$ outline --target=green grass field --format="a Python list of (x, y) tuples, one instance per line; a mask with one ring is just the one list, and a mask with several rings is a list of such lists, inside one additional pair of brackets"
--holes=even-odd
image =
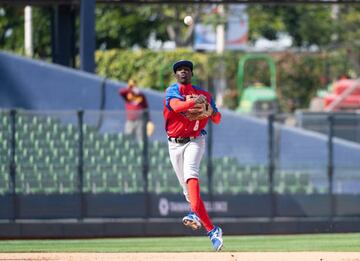
[[(0, 240), (0, 252), (206, 252), (211, 251), (211, 246), (208, 237), (167, 237), (143, 238), (94, 239), (70, 240)], [(224, 247), (223, 251), (236, 252), (283, 252), (312, 251), (335, 252), (360, 252), (360, 233), (351, 233), (347, 234), (322, 234), (300, 235), (251, 236), (224, 236)]]

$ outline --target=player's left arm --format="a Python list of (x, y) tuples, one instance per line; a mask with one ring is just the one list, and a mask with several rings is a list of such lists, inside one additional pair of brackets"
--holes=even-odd
[(127, 101), (127, 95), (129, 92), (128, 88), (122, 88), (121, 90), (120, 88), (118, 92), (121, 97), (123, 97), (124, 100)]
[(211, 96), (210, 99), (210, 105), (213, 111), (210, 117), (210, 119), (211, 119), (213, 123), (218, 124), (220, 123), (222, 116), (220, 112), (218, 110), (215, 103), (213, 98)]

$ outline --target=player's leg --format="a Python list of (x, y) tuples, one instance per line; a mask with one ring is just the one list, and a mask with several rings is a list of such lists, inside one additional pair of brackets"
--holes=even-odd
[(124, 134), (126, 135), (130, 135), (131, 133), (131, 123), (128, 119), (125, 123), (124, 130)]
[(184, 178), (183, 171), (183, 155), (185, 147), (185, 145), (172, 142), (169, 141), (168, 144), (170, 160), (178, 180), (181, 187), (182, 187), (184, 195), (187, 201), (189, 201), (188, 196), (186, 185)]
[(168, 144), (169, 151), (170, 161), (172, 165), (178, 180), (181, 186), (183, 187), (185, 183), (184, 182), (184, 178), (182, 174), (183, 172), (183, 168), (182, 159), (183, 149), (184, 149), (182, 144), (180, 144), (172, 142), (169, 141)]
[(135, 121), (134, 122), (134, 130), (135, 136), (137, 141), (140, 142), (143, 140), (144, 124), (143, 119), (139, 119)]
[(206, 230), (209, 231), (213, 229), (213, 225), (208, 215), (203, 202), (200, 195), (199, 175), (200, 169), (200, 165), (205, 149), (205, 137), (201, 136), (195, 140), (188, 143), (184, 152), (184, 174), (187, 185), (187, 190), (189, 194), (189, 197), (192, 211), (198, 215), (202, 222)]
[(127, 120), (125, 124), (124, 130), (124, 134), (130, 136), (132, 136), (133, 138), (135, 128), (136, 126), (135, 127), (135, 122), (130, 120)]
[(223, 245), (222, 235), (222, 231), (220, 227), (214, 226), (208, 214), (203, 201), (200, 195), (199, 175), (200, 169), (200, 165), (205, 149), (205, 137), (200, 137), (189, 144), (186, 148), (184, 155), (184, 171), (185, 179), (187, 183), (187, 188), (189, 195), (190, 202), (192, 210), (198, 215), (205, 228), (215, 250), (220, 251)]
[(205, 228), (207, 232), (211, 231), (214, 227), (210, 218), (207, 212), (204, 204), (202, 199), (200, 195), (200, 191), (199, 180), (194, 178), (192, 178), (187, 181), (187, 186), (189, 194), (190, 203), (192, 211), (197, 214)]
[[(183, 159), (184, 151), (186, 147), (186, 144), (180, 144), (174, 143), (169, 141), (168, 146), (169, 144), (169, 151), (170, 159), (180, 185), (181, 185), (183, 189), (183, 193), (187, 201), (190, 203), (190, 200), (188, 195), (187, 186), (185, 182), (184, 176), (183, 165)], [(199, 218), (195, 213), (191, 212), (188, 215), (183, 218), (183, 224), (193, 229), (194, 230), (201, 228), (201, 223)]]

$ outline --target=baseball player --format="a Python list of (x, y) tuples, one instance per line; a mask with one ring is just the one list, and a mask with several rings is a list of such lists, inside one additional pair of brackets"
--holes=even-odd
[(191, 212), (182, 219), (184, 225), (193, 229), (198, 229), (204, 226), (215, 250), (220, 251), (223, 245), (222, 230), (219, 226), (214, 226), (208, 214), (203, 201), (200, 196), (199, 175), (200, 163), (205, 150), (205, 139), (206, 133), (205, 128), (209, 119), (216, 124), (220, 122), (221, 116), (210, 93), (190, 83), (193, 75), (193, 62), (185, 60), (180, 60), (173, 65), (173, 70), (177, 82), (166, 89), (166, 96), (164, 102), (164, 111), (165, 127), (168, 137), (168, 144), (170, 159), (186, 199), (190, 204)]

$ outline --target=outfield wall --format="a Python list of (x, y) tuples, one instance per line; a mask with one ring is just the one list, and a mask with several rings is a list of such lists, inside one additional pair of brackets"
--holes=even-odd
[[(96, 194), (87, 193), (83, 195), (77, 194), (48, 194), (16, 195), (16, 199), (9, 195), (0, 196), (1, 207), (0, 212), (0, 220), (12, 220), (15, 216), (17, 220), (30, 219), (48, 220), (53, 219), (72, 219), (107, 218), (177, 218), (186, 215), (190, 210), (188, 204), (181, 195), (165, 193), (160, 195), (152, 193), (147, 194), (141, 193), (125, 194), (103, 193)], [(335, 202), (333, 215), (330, 195), (323, 194), (304, 195), (298, 194), (294, 195), (276, 194), (273, 199), (271, 194), (242, 194), (234, 195), (224, 194), (211, 197), (206, 194), (202, 196), (211, 216), (221, 218), (290, 218), (329, 218), (332, 214), (332, 218), (353, 217), (359, 217), (360, 207), (357, 203), (360, 199), (360, 195), (334, 195)], [(15, 206), (12, 201), (16, 200)]]
[[(18, 219), (14, 221), (8, 220), (0, 220), (0, 238), (6, 239), (15, 238), (68, 238), (150, 236), (180, 236), (184, 235), (203, 236), (203, 232), (195, 232), (184, 228), (181, 222), (181, 217), (187, 213), (188, 205), (177, 195), (164, 195), (160, 196), (151, 195), (149, 199), (140, 194), (122, 196), (121, 195), (85, 195), (86, 211), (86, 218), (81, 218), (81, 210), (79, 206), (80, 196), (71, 194), (67, 199), (39, 195), (18, 197)], [(349, 195), (336, 197), (338, 202), (346, 203), (350, 212), (345, 213), (343, 208), (337, 210), (346, 215), (331, 218), (324, 216), (330, 214), (329, 200), (325, 195), (311, 196), (287, 196), (281, 195), (277, 198), (278, 204), (277, 210), (281, 216), (270, 217), (270, 198), (264, 194), (257, 197), (247, 195), (229, 196), (224, 195), (211, 202), (204, 198), (214, 223), (221, 226), (226, 235), (263, 234), (318, 233), (351, 232), (360, 232), (360, 219), (358, 215), (350, 215), (352, 203), (359, 202), (359, 196)], [(4, 198), (0, 196), (0, 204), (4, 205)], [(316, 216), (305, 216), (307, 211)], [(147, 208), (145, 202), (150, 202), (150, 208)]]
[[(28, 221), (26, 220), (15, 223), (0, 223), (0, 239), (26, 239), (49, 238), (53, 239), (90, 238), (129, 237), (180, 236), (205, 236), (205, 230), (193, 231), (184, 227), (181, 222), (180, 218), (175, 219), (92, 219), (79, 222), (77, 220), (39, 221)], [(221, 227), (225, 236), (238, 235), (251, 235), (284, 234), (339, 233), (360, 232), (359, 226), (360, 222), (358, 218), (332, 220), (321, 218), (306, 219), (300, 218), (290, 218), (286, 219), (282, 218), (269, 219), (263, 218), (247, 219), (225, 218), (222, 219), (214, 218), (213, 222)]]
[[(211, 209), (210, 213), (230, 234), (261, 233), (346, 232), (359, 230), (359, 196), (360, 144), (339, 139), (333, 139), (334, 151), (334, 194), (328, 196), (328, 139), (327, 135), (275, 123), (275, 131), (277, 148), (276, 169), (279, 173), (283, 171), (298, 171), (310, 176), (313, 183), (322, 187), (323, 191), (310, 194), (291, 194), (247, 193), (203, 195)], [(180, 194), (118, 194), (96, 193), (50, 195), (18, 193), (14, 196), (10, 194), (0, 195), (0, 237), (66, 237), (148, 235), (181, 235), (186, 233), (179, 224), (180, 217), (186, 213), (188, 206)], [(98, 117), (102, 119), (100, 133), (121, 132), (125, 121), (124, 104), (117, 94), (118, 86), (124, 87), (126, 83), (112, 81), (76, 70), (15, 56), (0, 52), (0, 107), (28, 109), (19, 113), (22, 117), (33, 116), (46, 111), (49, 115), (61, 115), (65, 110), (76, 121), (77, 110), (85, 109), (85, 122), (97, 121)], [(212, 127), (212, 138), (207, 142), (212, 144), (213, 157), (235, 157), (238, 163), (245, 166), (269, 166), (269, 124), (267, 120), (242, 115), (226, 110), (221, 110), (223, 117), (221, 125)], [(166, 142), (166, 136), (163, 128), (162, 107), (163, 94), (145, 89), (150, 105), (150, 115), (156, 126), (155, 135), (150, 139)], [(220, 169), (215, 186), (225, 179), (226, 170)], [(66, 123), (65, 116), (59, 117)]]
[[(124, 110), (124, 101), (118, 97), (118, 87), (125, 87), (127, 83), (109, 80), (78, 70), (14, 55), (0, 51), (0, 108), (19, 108), (33, 110)], [(248, 116), (240, 115), (229, 110), (221, 109), (223, 116), (221, 125), (214, 128), (213, 142), (214, 156), (221, 156), (227, 154), (237, 157), (240, 162), (253, 165), (260, 164), (267, 165), (268, 139), (267, 134), (268, 130), (267, 121)], [(321, 173), (326, 169), (326, 135), (319, 134), (291, 127), (280, 127), (282, 145), (281, 165), (285, 168), (289, 168), (306, 165), (312, 168), (317, 167)], [(335, 160), (339, 166), (360, 168), (360, 146), (355, 143), (349, 143), (335, 140)], [(164, 124), (161, 113), (163, 106), (163, 94), (149, 89), (143, 89), (148, 99), (152, 119), (156, 123), (157, 129), (163, 129)], [(113, 126), (118, 119), (112, 118), (102, 124)], [(160, 132), (156, 138), (166, 140), (164, 133)]]
[[(118, 94), (118, 88), (127, 86), (125, 82), (117, 82), (78, 70), (54, 64), (18, 56), (0, 51), (0, 79), (1, 83), (0, 94), (0, 108), (19, 108), (31, 110), (98, 110), (102, 109), (109, 110), (119, 110), (124, 108), (124, 103)], [(151, 109), (162, 110), (162, 94), (148, 89), (143, 89), (148, 98), (149, 104)]]

